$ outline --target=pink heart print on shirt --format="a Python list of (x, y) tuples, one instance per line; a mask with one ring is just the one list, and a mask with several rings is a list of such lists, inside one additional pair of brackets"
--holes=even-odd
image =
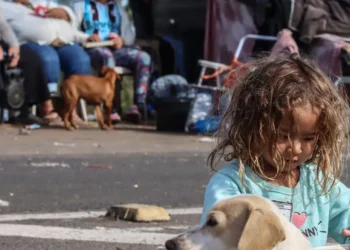
[(305, 212), (303, 213), (293, 213), (292, 217), (292, 221), (294, 225), (298, 228), (301, 228), (305, 223), (307, 218), (307, 214)]

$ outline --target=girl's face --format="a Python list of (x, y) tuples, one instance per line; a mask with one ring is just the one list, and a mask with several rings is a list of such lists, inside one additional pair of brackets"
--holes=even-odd
[[(280, 125), (277, 141), (275, 146), (276, 148), (284, 159), (286, 165), (284, 165), (283, 172), (291, 171), (299, 167), (303, 163), (309, 159), (312, 155), (318, 140), (318, 136), (321, 131), (319, 129), (319, 124), (320, 110), (314, 107), (310, 104), (300, 104), (292, 109), (290, 113), (283, 118)], [(270, 153), (268, 145), (264, 147), (262, 156), (265, 163), (269, 166), (275, 167)]]

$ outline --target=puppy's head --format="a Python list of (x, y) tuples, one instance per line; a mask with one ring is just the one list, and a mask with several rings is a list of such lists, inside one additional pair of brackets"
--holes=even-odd
[(279, 217), (276, 213), (278, 210), (273, 208), (272, 204), (263, 198), (255, 196), (244, 196), (242, 195), (222, 201), (215, 205), (212, 210), (208, 213), (206, 222), (203, 226), (192, 230), (166, 242), (166, 250), (208, 250), (212, 249), (221, 250), (251, 250), (255, 249), (262, 250), (271, 250), (278, 244), (286, 239), (286, 233)]

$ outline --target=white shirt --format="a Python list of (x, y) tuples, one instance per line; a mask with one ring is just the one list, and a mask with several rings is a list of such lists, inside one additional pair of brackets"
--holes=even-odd
[(71, 23), (64, 20), (40, 17), (33, 14), (32, 10), (22, 5), (8, 2), (0, 1), (0, 9), (2, 9), (2, 13), (7, 21), (13, 29), (18, 39), (21, 44), (25, 43), (29, 41), (36, 42), (40, 44), (50, 44), (57, 39), (60, 39), (63, 43), (68, 44), (75, 42), (84, 42), (87, 38), (85, 34), (77, 30), (74, 22), (75, 18), (74, 14), (70, 8), (66, 6), (58, 5), (55, 1), (37, 0), (32, 0), (31, 2), (34, 8), (40, 5), (49, 8), (59, 7), (64, 8), (72, 21)]

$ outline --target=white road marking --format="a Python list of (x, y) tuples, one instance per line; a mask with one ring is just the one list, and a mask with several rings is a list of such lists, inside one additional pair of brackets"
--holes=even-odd
[(108, 242), (126, 244), (162, 245), (164, 245), (165, 241), (176, 236), (175, 234), (158, 233), (150, 232), (134, 232), (122, 229), (112, 228), (114, 229), (79, 229), (59, 227), (28, 225), (6, 224), (0, 224), (0, 236), (7, 236), (20, 237), (33, 238), (46, 239), (67, 240), (86, 241), (103, 242)]
[(0, 198), (0, 207), (5, 207), (9, 206), (10, 203), (8, 201), (2, 200)]
[(59, 213), (55, 213), (33, 214), (10, 214), (0, 215), (0, 222), (20, 221), (31, 220), (49, 220), (54, 219), (52, 220), (61, 219), (73, 219), (92, 218), (102, 216), (103, 216), (107, 213), (104, 211), (93, 211), (89, 212), (75, 212)]
[(52, 168), (59, 167), (66, 168), (70, 168), (70, 165), (66, 163), (60, 162), (62, 163), (54, 162), (32, 162), (31, 161), (30, 166), (40, 168)]
[[(92, 218), (106, 215), (106, 211), (83, 211), (81, 212), (71, 212), (53, 213), (31, 214), (8, 214), (0, 215), (0, 222), (20, 221), (31, 220), (44, 220), (71, 219), (75, 219)], [(202, 208), (177, 208), (173, 209), (165, 209), (171, 215), (181, 215), (202, 214)]]
[(198, 140), (200, 142), (214, 142), (215, 140), (215, 138), (211, 137), (203, 137)]
[(180, 225), (178, 226), (172, 226), (154, 227), (140, 227), (130, 228), (127, 230), (134, 232), (159, 232), (170, 229), (171, 230), (177, 230), (186, 231), (190, 229), (192, 227), (190, 226)]
[(182, 208), (166, 209), (166, 211), (171, 215), (183, 215), (198, 214), (202, 214), (202, 209), (201, 207), (198, 207), (194, 208)]

